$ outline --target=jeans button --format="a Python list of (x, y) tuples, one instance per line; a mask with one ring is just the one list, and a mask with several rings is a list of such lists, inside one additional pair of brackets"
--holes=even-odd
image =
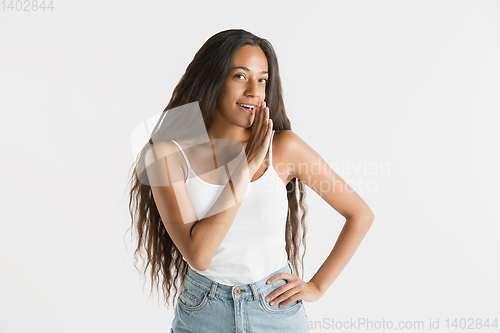
[(238, 288), (237, 287), (234, 291), (234, 294), (238, 295), (240, 293), (240, 289)]

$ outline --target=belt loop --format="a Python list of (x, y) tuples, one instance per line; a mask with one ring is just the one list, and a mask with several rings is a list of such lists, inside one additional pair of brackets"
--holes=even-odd
[(252, 290), (254, 298), (254, 300), (258, 300), (260, 296), (257, 291), (254, 283), (251, 283), (249, 284)]
[(210, 293), (208, 295), (209, 298), (212, 299), (214, 298), (216, 289), (218, 284), (217, 282), (213, 281)]

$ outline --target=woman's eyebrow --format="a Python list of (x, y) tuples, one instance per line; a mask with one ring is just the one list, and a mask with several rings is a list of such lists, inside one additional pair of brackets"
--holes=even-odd
[[(241, 66), (237, 66), (232, 68), (231, 67), (231, 71), (235, 69), (241, 69), (248, 72), (250, 71), (247, 67)], [(261, 74), (268, 74), (268, 72), (266, 71), (261, 71)]]

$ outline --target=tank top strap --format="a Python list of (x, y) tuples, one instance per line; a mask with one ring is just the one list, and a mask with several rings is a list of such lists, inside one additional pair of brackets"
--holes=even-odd
[(188, 170), (191, 169), (189, 161), (182, 148), (176, 141), (172, 140), (170, 140), (174, 143), (175, 143), (180, 150), (186, 162), (188, 169)]
[(272, 167), (272, 146), (273, 138), (275, 131), (274, 129), (271, 134), (270, 140), (269, 155), (270, 164)]

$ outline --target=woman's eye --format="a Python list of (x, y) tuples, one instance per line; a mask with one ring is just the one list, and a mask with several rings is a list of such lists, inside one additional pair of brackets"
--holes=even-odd
[[(234, 77), (238, 78), (242, 77), (244, 80), (245, 76), (242, 74), (235, 74)], [(268, 79), (261, 79), (258, 81), (265, 81), (261, 83), (266, 83), (266, 84), (268, 83)]]

